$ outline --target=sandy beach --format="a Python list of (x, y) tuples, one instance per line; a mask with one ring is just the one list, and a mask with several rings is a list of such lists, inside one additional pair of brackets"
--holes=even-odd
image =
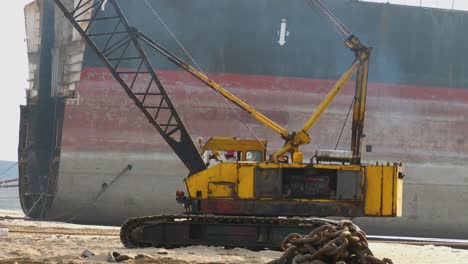
[[(168, 250), (159, 248), (135, 249), (130, 250), (123, 247), (120, 243), (118, 235), (119, 227), (89, 226), (52, 222), (23, 220), (20, 212), (0, 211), (0, 228), (8, 229), (8, 236), (0, 237), (0, 263), (107, 263), (112, 262), (111, 253), (116, 252), (139, 258), (125, 261), (122, 263), (150, 263), (173, 264), (196, 263), (237, 263), (241, 264), (254, 263), (265, 263), (280, 256), (282, 252), (270, 251), (255, 252), (237, 248), (228, 250), (218, 247), (211, 247), (195, 246)], [(454, 249), (447, 247), (438, 247), (430, 245), (422, 246), (415, 246), (398, 244), (378, 243), (371, 243), (370, 247), (376, 256), (380, 258), (387, 257), (399, 264), (434, 263), (446, 263), (457, 264), (468, 263), (468, 250)], [(95, 255), (85, 258), (80, 257), (86, 249)]]

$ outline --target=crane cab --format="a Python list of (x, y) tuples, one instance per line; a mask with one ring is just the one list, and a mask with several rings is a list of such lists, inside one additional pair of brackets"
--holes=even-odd
[[(206, 164), (210, 164), (211, 159), (217, 161), (218, 163), (223, 161), (232, 162), (238, 161), (255, 162), (261, 162), (266, 160), (266, 152), (267, 142), (266, 140), (238, 139), (234, 137), (221, 137), (210, 137), (205, 143), (202, 138), (198, 138), (198, 142), (200, 146), (202, 156)], [(234, 155), (234, 159), (231, 160), (225, 157), (227, 154)]]

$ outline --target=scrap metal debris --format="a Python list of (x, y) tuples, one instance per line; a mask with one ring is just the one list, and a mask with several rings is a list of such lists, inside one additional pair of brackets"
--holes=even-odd
[(91, 251), (86, 249), (87, 250), (84, 250), (80, 256), (80, 258), (88, 258), (96, 255)]
[(284, 252), (281, 257), (268, 263), (269, 264), (393, 264), (392, 260), (385, 258), (381, 260), (375, 257), (369, 248), (365, 232), (350, 221), (346, 220), (342, 220), (336, 225), (327, 224), (317, 228), (305, 236), (295, 233), (288, 235), (284, 240), (281, 246)]
[(128, 260), (155, 260), (158, 259), (154, 257), (146, 254), (139, 254), (135, 255), (127, 254), (119, 253), (121, 252), (112, 251), (107, 254), (107, 262), (114, 263), (124, 262)]

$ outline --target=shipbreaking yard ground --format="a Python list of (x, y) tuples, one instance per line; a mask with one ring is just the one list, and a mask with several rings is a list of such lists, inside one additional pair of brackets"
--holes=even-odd
[[(159, 248), (139, 249), (125, 249), (119, 242), (119, 227), (91, 226), (79, 225), (40, 221), (25, 220), (20, 212), (0, 211), (0, 228), (8, 229), (8, 236), (0, 236), (0, 263), (109, 263), (109, 253), (116, 252), (132, 256), (140, 255), (144, 257), (134, 260), (127, 260), (122, 263), (152, 263), (167, 264), (204, 263), (237, 263), (241, 264), (250, 263), (265, 263), (280, 256), (282, 252), (270, 251), (266, 250), (257, 252), (237, 248), (233, 249), (225, 249), (217, 247), (211, 247), (195, 246), (168, 250)], [(386, 257), (392, 259), (395, 264), (436, 263), (464, 264), (468, 263), (468, 250), (443, 246), (435, 246), (424, 242), (419, 245), (412, 245), (393, 243), (386, 241), (375, 241), (370, 243), (370, 248), (378, 258)], [(96, 255), (86, 258), (81, 258), (82, 253), (86, 250), (92, 252)], [(465, 243), (462, 247), (468, 248)]]

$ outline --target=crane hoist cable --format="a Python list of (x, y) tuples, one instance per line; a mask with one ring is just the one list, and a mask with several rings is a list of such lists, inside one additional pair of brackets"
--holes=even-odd
[(308, 4), (313, 10), (315, 12), (336, 32), (338, 36), (344, 40), (348, 39), (352, 34), (346, 27), (346, 26), (339, 21), (323, 4), (320, 0), (305, 0)]
[(337, 141), (337, 142), (334, 149), (337, 150), (338, 147), (343, 133), (349, 117), (351, 111), (353, 107), (355, 100), (355, 98), (354, 95), (350, 104), (349, 109), (348, 111), (339, 135)]
[[(356, 59), (347, 71), (342, 75), (333, 88), (312, 114), (300, 131), (290, 133), (270, 119), (260, 113), (243, 102), (238, 98), (226, 91), (218, 85), (213, 86), (211, 81), (206, 75), (201, 72), (197, 73), (194, 68), (182, 62), (171, 54), (163, 54), (169, 59), (189, 72), (197, 78), (215, 90), (220, 95), (231, 110), (244, 125), (256, 138), (261, 143), (259, 139), (246, 123), (241, 118), (235, 109), (229, 104), (228, 100), (236, 104), (242, 104), (241, 108), (246, 111), (259, 121), (281, 135), (286, 142), (283, 148), (270, 157), (273, 160), (282, 155), (288, 152), (292, 154), (299, 151), (300, 146), (310, 143), (311, 139), (308, 132), (316, 122), (344, 85), (356, 71), (358, 72), (356, 94), (356, 98), (359, 98), (359, 104), (355, 104), (353, 117), (352, 140), (352, 150), (355, 157), (355, 163), (360, 163), (360, 149), (363, 124), (363, 109), (365, 109), (365, 95), (361, 96), (362, 91), (366, 89), (367, 83), (367, 76), (368, 60), (371, 49), (362, 44), (359, 39), (350, 32), (319, 0), (307, 0), (310, 7), (344, 40), (345, 44), (350, 50), (354, 52)], [(139, 34), (150, 46), (153, 45), (159, 52), (166, 53), (161, 47), (147, 38), (145, 39), (144, 34)], [(154, 8), (145, 1), (151, 8), (156, 17), (163, 23), (162, 19)], [(175, 39), (177, 39), (166, 24), (166, 30), (168, 30)], [(297, 155), (298, 161), (301, 155)], [(176, 41), (181, 45), (180, 41)]]
[(152, 12), (154, 15), (160, 22), (166, 30), (172, 37), (177, 43), (179, 46), (192, 62), (197, 67), (199, 71), (206, 75), (206, 74), (193, 57), (184, 46), (178, 39), (159, 14), (147, 0), (145, 0), (145, 2), (148, 7)]
[(360, 164), (361, 159), (362, 145), (364, 134), (363, 134), (365, 110), (369, 67), (369, 59), (371, 54), (372, 48), (363, 44), (358, 37), (351, 33), (352, 32), (345, 27), (323, 4), (321, 0), (305, 0), (312, 9), (316, 13), (336, 32), (338, 36), (344, 40), (344, 44), (354, 53), (357, 63), (356, 87), (355, 94), (352, 106), (354, 107), (353, 116), (351, 143), (351, 149), (353, 157), (352, 163), (356, 164)]
[(4, 174), (10, 170), (16, 165), (19, 163), (17, 162), (16, 162), (12, 164), (7, 168), (1, 172), (0, 171), (0, 176)]
[[(197, 68), (198, 70), (206, 76), (208, 76), (206, 73), (200, 66), (193, 57), (184, 46), (178, 39), (159, 14), (151, 4), (146, 0), (144, 1), (148, 7), (154, 15), (160, 22), (166, 30), (172, 37), (177, 43), (183, 51)], [(224, 102), (235, 115), (237, 118), (247, 129), (263, 147), (270, 156), (271, 154), (263, 143), (260, 139), (252, 129), (242, 118), (238, 112), (232, 105), (219, 91), (215, 90), (216, 94), (222, 98)]]

